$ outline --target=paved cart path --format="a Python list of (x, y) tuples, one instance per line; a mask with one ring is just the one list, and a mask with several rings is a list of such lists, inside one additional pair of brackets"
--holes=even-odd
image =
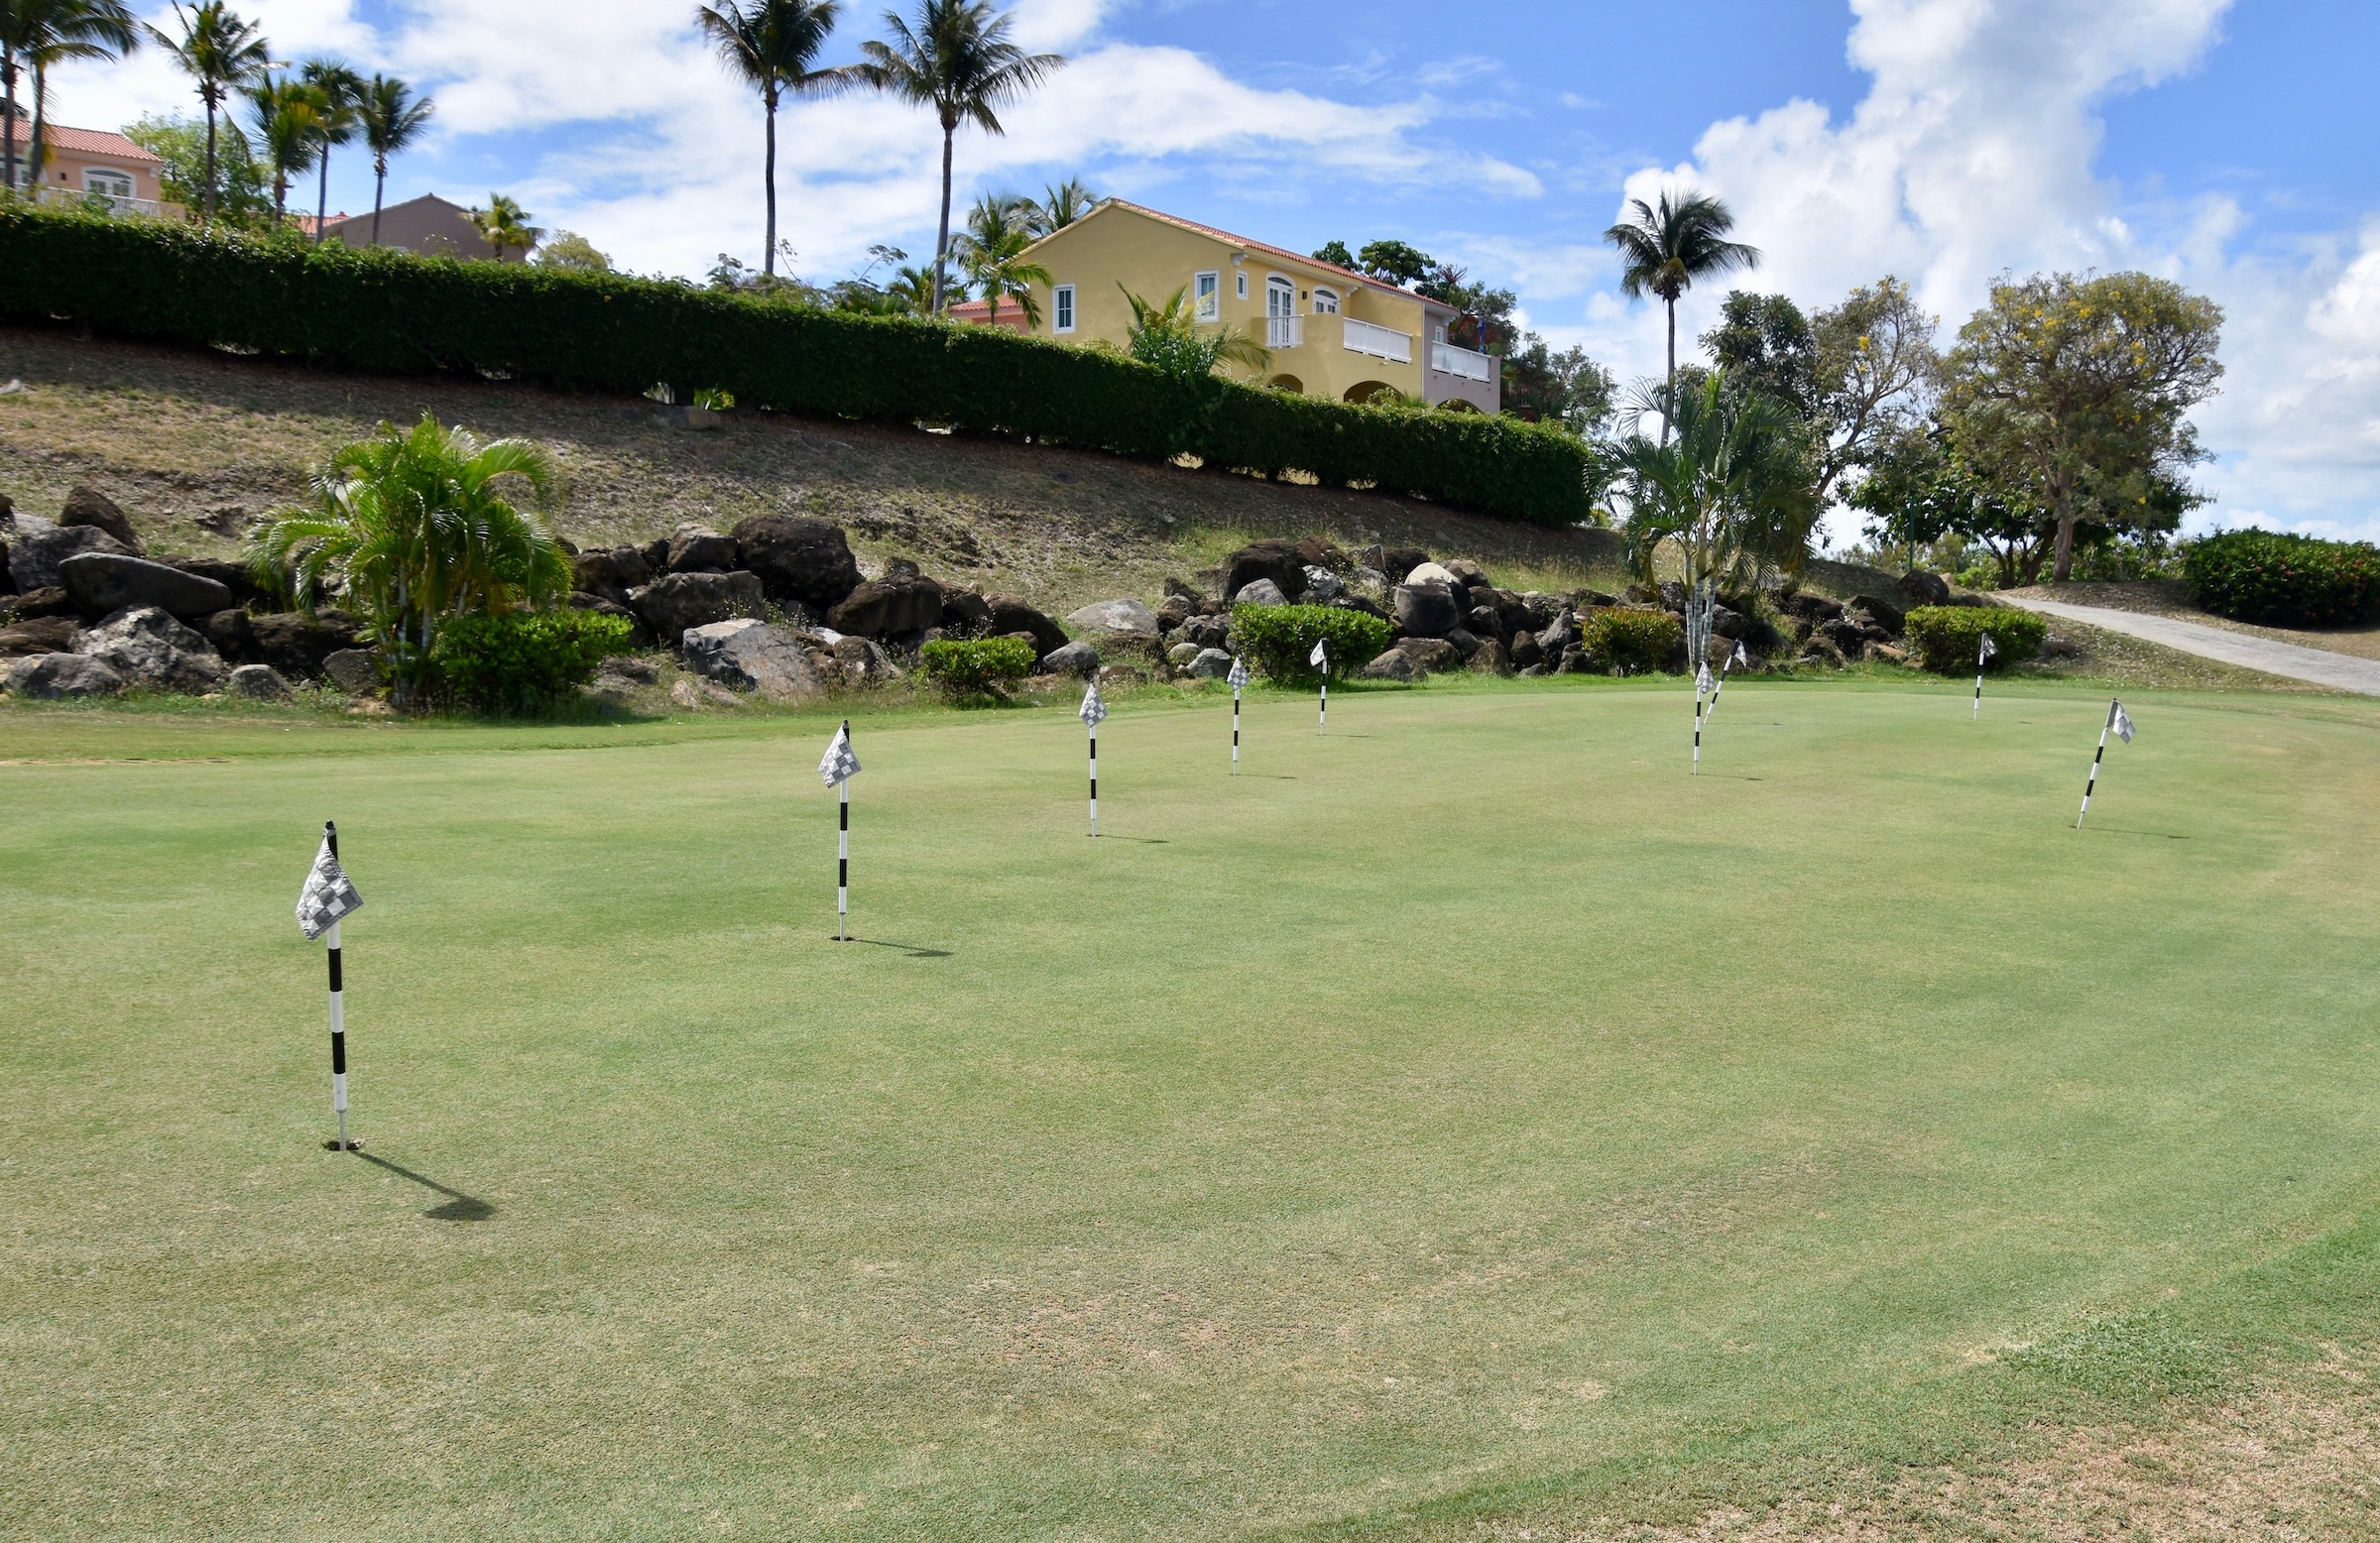
[(2363, 694), (2380, 695), (2380, 661), (2291, 645), (2162, 616), (2012, 595), (2004, 597), (2012, 603), (2040, 613), (2151, 641), (2190, 653), (2256, 670)]

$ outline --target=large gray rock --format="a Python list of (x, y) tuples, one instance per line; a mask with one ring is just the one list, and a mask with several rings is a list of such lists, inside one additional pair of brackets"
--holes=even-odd
[(1393, 592), (1393, 601), (1398, 623), (1409, 637), (1438, 639), (1455, 630), (1464, 616), (1449, 584), (1435, 582), (1399, 584)]
[(1221, 649), (1205, 648), (1198, 651), (1187, 664), (1187, 670), (1193, 677), (1205, 679), (1220, 679), (1228, 676), (1232, 663), (1232, 655)]
[(260, 700), (286, 700), (293, 694), (289, 682), (269, 665), (249, 664), (239, 666), (231, 670), (226, 680), (224, 690), (231, 695)]
[(1410, 658), (1417, 669), (1426, 672), (1441, 672), (1457, 668), (1463, 660), (1463, 655), (1455, 645), (1442, 638), (1408, 637), (1398, 641), (1394, 647)]
[(1039, 662), (1039, 669), (1049, 673), (1087, 676), (1098, 669), (1100, 660), (1096, 648), (1087, 643), (1075, 641), (1045, 654)]
[(1110, 637), (1154, 639), (1159, 631), (1157, 615), (1137, 599), (1125, 598), (1098, 602), (1080, 608), (1065, 618), (1067, 624), (1081, 631), (1099, 633)]
[(1186, 642), (1173, 644), (1166, 652), (1166, 659), (1169, 664), (1178, 668), (1185, 668), (1195, 660), (1202, 652), (1198, 645)]
[(234, 605), (234, 595), (225, 583), (141, 557), (93, 550), (66, 557), (58, 564), (62, 585), (88, 615), (101, 616), (129, 608), (159, 607), (179, 618), (202, 618)]
[(116, 694), (126, 687), (123, 676), (102, 660), (71, 653), (55, 653), (16, 659), (8, 665), (5, 680), (11, 693), (33, 699), (53, 700), (61, 698)]
[(1221, 649), (1229, 642), (1230, 618), (1221, 616), (1193, 616), (1186, 619), (1176, 633), (1180, 641), (1196, 645), (1201, 649)]
[(59, 565), (66, 558), (86, 552), (104, 552), (133, 556), (131, 549), (97, 528), (85, 526), (60, 526), (33, 516), (17, 515), (15, 522), (17, 534), (8, 550), (12, 580), (20, 594), (50, 587), (63, 587)]
[(835, 640), (830, 647), (830, 653), (845, 685), (856, 688), (883, 684), (899, 677), (901, 672), (886, 650), (874, 640), (858, 636), (845, 636)]
[(694, 524), (681, 524), (669, 539), (668, 569), (672, 572), (725, 572), (734, 570), (738, 565), (739, 544), (735, 538), (706, 527)]
[(1326, 604), (1340, 597), (1346, 591), (1346, 586), (1336, 573), (1321, 565), (1309, 564), (1303, 569), (1304, 585), (1301, 599), (1308, 604)]
[(681, 654), (690, 669), (709, 680), (779, 702), (815, 701), (825, 695), (825, 684), (800, 641), (785, 631), (752, 619), (733, 619), (687, 629), (681, 635)]
[(1850, 607), (1867, 610), (1875, 624), (1895, 639), (1901, 638), (1905, 631), (1905, 612), (1902, 607), (1884, 597), (1867, 594), (1854, 595)]
[[(1235, 598), (1247, 585), (1257, 580), (1269, 580), (1284, 596), (1298, 593), (1303, 588), (1306, 559), (1295, 543), (1278, 539), (1262, 539), (1230, 553), (1222, 562), (1220, 576), (1220, 594)], [(1282, 603), (1276, 601), (1250, 603)]]
[(862, 577), (842, 528), (825, 521), (774, 514), (749, 517), (736, 525), (731, 533), (738, 545), (740, 567), (758, 575), (770, 599), (799, 604), (823, 615), (860, 585)]
[(1896, 587), (1912, 606), (1950, 604), (1951, 594), (1949, 583), (1941, 576), (1925, 570), (1911, 570), (1903, 575)]
[(1361, 672), (1363, 678), (1410, 681), (1419, 678), (1421, 672), (1410, 653), (1398, 648), (1392, 648), (1369, 661)]
[(1436, 583), (1455, 591), (1464, 587), (1450, 568), (1435, 562), (1425, 561), (1408, 570), (1402, 582), (1409, 585)]
[(1258, 577), (1243, 585), (1231, 594), (1233, 604), (1275, 606), (1289, 604), (1289, 599), (1282, 587), (1270, 578)]
[(177, 620), (161, 607), (146, 607), (121, 611), (76, 635), (72, 652), (102, 661), (129, 682), (163, 690), (198, 693), (219, 690), (227, 673), (223, 660), (206, 638)]
[(655, 639), (679, 639), (687, 630), (733, 619), (758, 617), (765, 601), (762, 579), (750, 572), (727, 573), (673, 573), (630, 593), (630, 605)]
[(320, 677), (329, 654), (355, 646), (361, 626), (353, 617), (329, 608), (312, 615), (292, 612), (250, 617), (242, 613), (219, 613), (208, 620), (208, 632), (220, 651), (235, 645), (243, 661), (269, 663), (288, 679)]
[(574, 589), (625, 605), (629, 590), (651, 583), (654, 575), (643, 549), (632, 545), (584, 550), (573, 555)]
[(909, 569), (888, 572), (885, 578), (860, 584), (826, 613), (826, 625), (835, 632), (872, 638), (897, 638), (941, 625), (942, 600), (940, 584)]
[(1536, 635), (1536, 646), (1544, 654), (1557, 657), (1580, 640), (1573, 613), (1566, 610), (1556, 616), (1553, 622)]
[(341, 649), (328, 653), (322, 660), (321, 675), (332, 685), (349, 694), (364, 694), (377, 689), (382, 681), (374, 653), (360, 649)]
[(61, 527), (96, 529), (106, 534), (131, 553), (143, 554), (145, 547), (128, 518), (118, 506), (97, 491), (86, 486), (78, 486), (71, 489), (65, 498), (58, 524)]

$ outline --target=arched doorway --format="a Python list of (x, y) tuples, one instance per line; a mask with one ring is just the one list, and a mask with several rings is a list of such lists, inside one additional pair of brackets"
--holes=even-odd
[(1376, 397), (1385, 395), (1392, 398), (1397, 395), (1396, 390), (1386, 383), (1374, 380), (1360, 383), (1348, 389), (1344, 395), (1344, 401), (1355, 404), (1367, 404)]
[(1289, 394), (1302, 394), (1305, 388), (1300, 378), (1287, 374), (1280, 374), (1274, 376), (1265, 383), (1268, 389)]

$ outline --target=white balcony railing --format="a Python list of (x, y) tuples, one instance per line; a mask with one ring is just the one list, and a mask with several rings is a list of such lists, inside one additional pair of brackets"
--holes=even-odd
[(1413, 335), (1350, 317), (1343, 319), (1343, 343), (1347, 350), (1397, 363), (1411, 363)]
[(1266, 348), (1274, 350), (1303, 347), (1304, 316), (1293, 315), (1271, 315), (1266, 318)]
[(1432, 346), (1430, 363), (1433, 370), (1477, 382), (1486, 383), (1494, 379), (1494, 366), (1490, 356), (1449, 344), (1439, 343)]
[(156, 201), (120, 196), (93, 190), (45, 185), (35, 189), (26, 189), (36, 201), (46, 206), (76, 209), (119, 216), (161, 217), (168, 207)]

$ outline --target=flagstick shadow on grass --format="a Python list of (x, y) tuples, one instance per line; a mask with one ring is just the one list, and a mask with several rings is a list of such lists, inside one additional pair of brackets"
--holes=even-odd
[(486, 1220), (495, 1214), (496, 1208), (491, 1204), (444, 1185), (375, 1154), (355, 1149), (353, 1155), (449, 1198), (423, 1213), (425, 1217), (439, 1221), (474, 1222)]
[(1102, 839), (1120, 842), (1142, 844), (1160, 845), (1171, 844), (1168, 838), (1153, 838), (1110, 835)]
[(951, 950), (929, 948), (901, 942), (861, 938), (856, 936), (844, 940), (853, 943), (892, 948), (904, 951), (908, 958), (947, 958), (953, 956)]

